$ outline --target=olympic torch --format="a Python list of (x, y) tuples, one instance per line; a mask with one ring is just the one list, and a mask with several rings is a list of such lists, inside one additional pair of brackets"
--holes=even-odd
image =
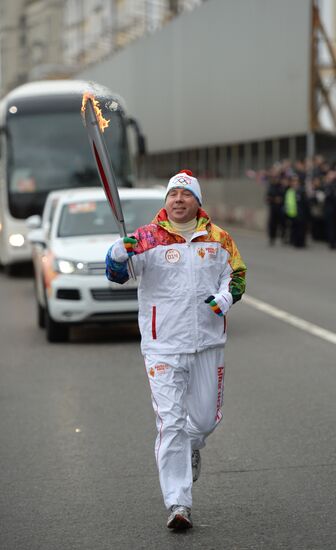
[[(82, 113), (83, 113), (86, 127), (92, 151), (96, 164), (100, 179), (102, 185), (113, 215), (118, 226), (121, 237), (127, 236), (123, 213), (117, 185), (117, 181), (112, 164), (102, 133), (109, 122), (103, 118), (97, 102), (94, 98), (92, 94), (88, 93), (83, 95)], [(128, 260), (128, 267), (131, 277), (136, 280), (134, 268), (131, 257)], [(99, 118), (100, 124), (99, 124), (96, 113), (97, 112)]]

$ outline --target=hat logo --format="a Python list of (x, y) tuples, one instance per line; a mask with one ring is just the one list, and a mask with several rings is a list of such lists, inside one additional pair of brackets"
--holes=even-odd
[(176, 178), (174, 182), (174, 185), (180, 184), (183, 185), (190, 185), (192, 184), (192, 180), (189, 177), (185, 176), (180, 176)]
[(175, 263), (179, 261), (180, 259), (180, 254), (178, 250), (174, 249), (170, 249), (166, 251), (165, 257), (167, 262), (170, 263)]

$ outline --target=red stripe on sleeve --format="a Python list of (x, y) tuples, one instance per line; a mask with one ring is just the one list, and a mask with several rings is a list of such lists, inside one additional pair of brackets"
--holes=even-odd
[(156, 306), (153, 306), (152, 309), (152, 337), (155, 341), (157, 339), (156, 328)]

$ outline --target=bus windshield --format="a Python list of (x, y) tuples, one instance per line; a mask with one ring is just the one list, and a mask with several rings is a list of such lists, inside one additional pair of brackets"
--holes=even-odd
[[(24, 114), (16, 114), (8, 118), (8, 190), (9, 208), (13, 217), (20, 218), (25, 218), (32, 214), (41, 213), (46, 196), (50, 191), (65, 188), (100, 186), (100, 182), (84, 125), (79, 110), (74, 111), (40, 112)], [(114, 169), (121, 186), (129, 186), (131, 182), (130, 176), (131, 172), (125, 125), (122, 117), (119, 112), (109, 112), (110, 123), (104, 134), (105, 141), (110, 154)]]

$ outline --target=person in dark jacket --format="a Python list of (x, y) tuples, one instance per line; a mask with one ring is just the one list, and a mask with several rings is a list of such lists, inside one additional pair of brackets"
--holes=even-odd
[(304, 248), (306, 245), (306, 238), (309, 215), (309, 206), (307, 196), (304, 185), (300, 181), (299, 177), (295, 174), (290, 179), (290, 188), (286, 191), (285, 198), (285, 212), (291, 223), (290, 236), (290, 244), (297, 248)]
[(284, 197), (286, 188), (281, 179), (281, 175), (277, 176), (272, 176), (269, 181), (266, 197), (266, 201), (269, 209), (268, 222), (268, 230), (269, 244), (274, 245), (277, 237), (279, 236), (283, 241), (284, 237), (285, 226), (284, 209)]
[(326, 241), (325, 228), (324, 204), (325, 198), (325, 192), (324, 187), (322, 183), (322, 177), (315, 176), (312, 181), (312, 186), (311, 193), (309, 198), (310, 216), (310, 226), (311, 236), (313, 240), (320, 241)]

